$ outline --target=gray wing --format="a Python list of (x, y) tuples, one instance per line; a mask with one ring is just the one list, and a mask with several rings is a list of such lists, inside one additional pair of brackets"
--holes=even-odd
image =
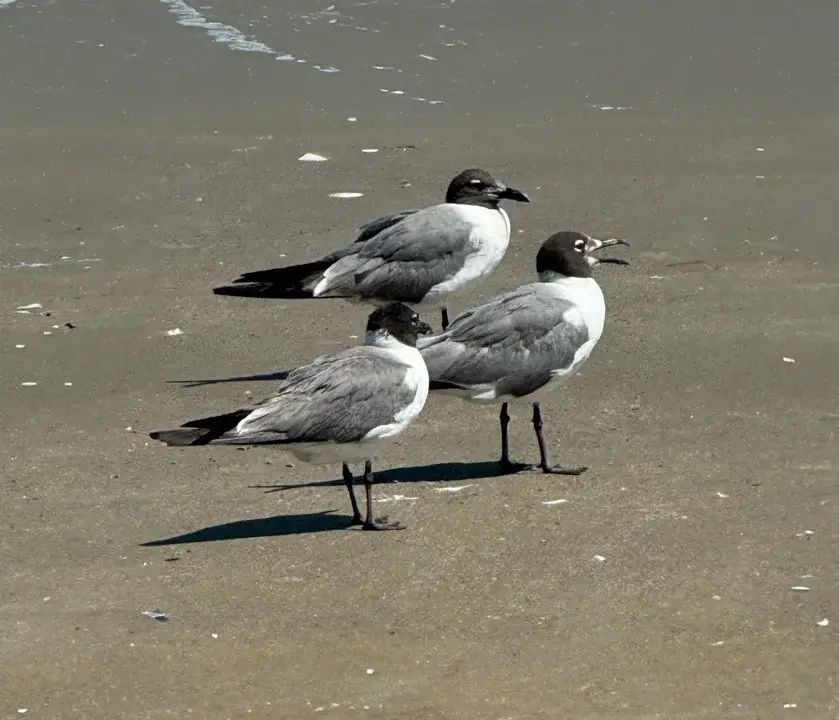
[(364, 242), (371, 239), (385, 229), (394, 225), (409, 215), (415, 214), (418, 210), (409, 210), (403, 212), (382, 216), (363, 225), (359, 228), (359, 234), (355, 242)]
[(361, 250), (361, 243), (364, 243), (376, 236), (380, 232), (396, 224), (406, 217), (417, 212), (417, 210), (410, 210), (399, 213), (383, 216), (367, 223), (363, 225), (359, 228), (359, 234), (355, 241), (349, 246), (335, 250), (322, 258), (317, 264), (329, 263), (333, 263), (344, 257), (355, 255)]
[(445, 333), (429, 338), (421, 338), (418, 345), (426, 362), (432, 383), (439, 383), (468, 388), (488, 384), (498, 384), (497, 393), (518, 396), (529, 394), (548, 382), (554, 373), (570, 367), (577, 351), (588, 339), (588, 329), (576, 317), (576, 311), (572, 304), (541, 292), (537, 282), (500, 296), (455, 318)]
[(360, 348), (354, 348), (339, 354), (318, 359), (314, 363), (294, 370), (271, 397), (256, 407), (241, 423), (240, 441), (249, 435), (262, 441), (324, 442), (329, 441), (341, 443), (358, 441), (376, 427), (394, 422), (394, 415), (412, 402), (416, 390), (403, 383), (407, 370), (406, 366)]
[(324, 275), (328, 280), (328, 289), (321, 295), (351, 296), (367, 299), (393, 300), (412, 303), (421, 301), (434, 286), (455, 275), (464, 265), (469, 255), (474, 252), (472, 236), (475, 226), (463, 217), (455, 204), (441, 204), (409, 214), (382, 229), (378, 234), (363, 243), (357, 253), (339, 259)]

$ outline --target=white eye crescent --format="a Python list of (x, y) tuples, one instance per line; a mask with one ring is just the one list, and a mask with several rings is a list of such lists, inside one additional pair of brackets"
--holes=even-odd
[(479, 185), (483, 184), (483, 181), (479, 179), (476, 178), (469, 181), (471, 185)]

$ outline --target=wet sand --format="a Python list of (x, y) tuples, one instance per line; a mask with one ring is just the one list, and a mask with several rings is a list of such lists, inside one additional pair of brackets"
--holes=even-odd
[[(839, 342), (835, 205), (839, 183), (839, 54), (833, 41), (839, 7), (819, 1), (795, 12), (781, 2), (633, 3), (376, 2), (367, 4), (220, 2), (189, 6), (148, 0), (126, 4), (28, 0), (0, 5), (0, 324), (0, 416), (6, 461), (1, 476), (0, 715), (46, 718), (367, 718), (394, 720), (577, 718), (835, 718), (839, 593), (836, 354)], [(580, 375), (543, 408), (555, 457), (591, 467), (583, 477), (493, 476), (499, 448), (496, 412), (433, 397), (420, 420), (382, 456), (378, 466), (397, 482), (376, 487), (378, 510), (408, 525), (400, 534), (347, 531), (348, 503), (336, 469), (302, 466), (276, 450), (171, 450), (146, 440), (146, 432), (267, 394), (270, 383), (223, 383), (190, 388), (167, 381), (249, 374), (287, 368), (358, 341), (366, 311), (340, 302), (280, 303), (213, 297), (209, 288), (246, 270), (303, 260), (349, 242), (358, 224), (381, 213), (437, 201), (454, 172), (475, 164), (532, 193), (531, 205), (510, 207), (515, 236), (503, 265), (484, 285), (451, 303), (453, 311), (532, 278), (534, 252), (549, 233), (569, 227), (630, 240), (632, 265), (597, 270), (610, 309), (603, 340)], [(510, 427), (515, 455), (532, 459), (537, 451), (526, 408), (519, 408)], [(297, 162), (306, 151), (329, 157), (325, 163)], [(245, 52), (241, 34), (267, 51)], [(166, 623), (142, 614), (153, 609), (170, 614)], [(355, 200), (329, 198), (344, 191), (364, 193)]]

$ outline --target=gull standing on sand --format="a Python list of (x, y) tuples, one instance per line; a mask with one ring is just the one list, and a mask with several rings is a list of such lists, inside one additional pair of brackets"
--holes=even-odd
[(425, 306), (434, 305), (441, 307), (444, 330), (448, 324), (447, 310), (443, 302), (445, 297), (491, 274), (503, 259), (510, 240), (510, 219), (499, 203), (505, 199), (529, 203), (529, 197), (522, 191), (506, 186), (482, 169), (467, 169), (458, 174), (449, 184), (444, 203), (381, 217), (366, 224), (353, 244), (310, 263), (246, 273), (231, 284), (214, 288), (214, 294), (262, 298), (340, 298), (376, 304), (393, 301)]
[[(190, 421), (179, 428), (152, 432), (150, 437), (172, 446), (223, 445), (277, 445), (302, 461), (314, 464), (342, 463), (343, 475), (353, 511), (352, 525), (361, 524), (364, 530), (402, 529), (398, 523), (384, 524), (373, 520), (372, 485), (374, 481), (372, 459), (382, 444), (400, 434), (421, 413), (428, 394), (429, 380), (425, 364), (416, 347), (418, 336), (432, 331), (413, 309), (399, 303), (389, 303), (369, 314), (364, 344), (333, 355), (318, 358), (310, 364), (291, 371), (271, 396), (259, 404), (221, 415)], [(366, 492), (367, 513), (363, 523), (353, 489), (353, 475), (346, 463), (364, 460), (366, 464), (362, 478)]]
[[(579, 475), (587, 468), (550, 465), (545, 443), (539, 399), (552, 387), (570, 378), (588, 358), (601, 337), (605, 320), (605, 305), (603, 293), (591, 274), (591, 268), (598, 263), (629, 264), (625, 260), (593, 257), (590, 252), (604, 247), (627, 243), (621, 239), (598, 240), (583, 233), (566, 231), (555, 234), (542, 244), (536, 258), (537, 282), (520, 287), (456, 317), (442, 334), (420, 339), (418, 346), (428, 368), (431, 389), (454, 394), (472, 403), (502, 402), (500, 417), (502, 449), (500, 464), (504, 473), (539, 467), (545, 473)], [(533, 402), (533, 424), (539, 445), (540, 459), (539, 465), (511, 462), (508, 447), (509, 401)]]

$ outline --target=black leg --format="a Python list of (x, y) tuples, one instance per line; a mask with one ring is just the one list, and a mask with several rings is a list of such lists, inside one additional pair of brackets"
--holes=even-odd
[(513, 474), (525, 470), (534, 468), (530, 464), (511, 461), (509, 451), (508, 427), (510, 420), (508, 404), (506, 402), (502, 404), (499, 418), (501, 430), (501, 458), (499, 463), (503, 474)]
[(545, 440), (543, 434), (543, 425), (539, 403), (533, 403), (533, 426), (536, 433), (540, 452), (540, 462), (538, 467), (545, 473), (565, 475), (579, 475), (585, 471), (588, 467), (565, 467), (561, 465), (550, 465), (548, 458)]
[(441, 314), (442, 328), (444, 332), (449, 324), (448, 312), (446, 307), (441, 307)]
[(342, 470), (344, 479), (348, 492), (353, 512), (353, 517), (350, 525), (357, 525), (362, 524), (362, 517), (354, 494), (354, 490), (353, 486), (354, 482), (354, 477), (350, 469), (346, 463), (343, 463)]
[(400, 530), (404, 528), (399, 522), (387, 523), (387, 517), (373, 519), (373, 509), (372, 488), (374, 481), (374, 477), (372, 469), (372, 463), (369, 459), (365, 464), (364, 474), (362, 480), (365, 486), (367, 507), (367, 513), (366, 518), (363, 524), (363, 530), (373, 531), (396, 530)]

